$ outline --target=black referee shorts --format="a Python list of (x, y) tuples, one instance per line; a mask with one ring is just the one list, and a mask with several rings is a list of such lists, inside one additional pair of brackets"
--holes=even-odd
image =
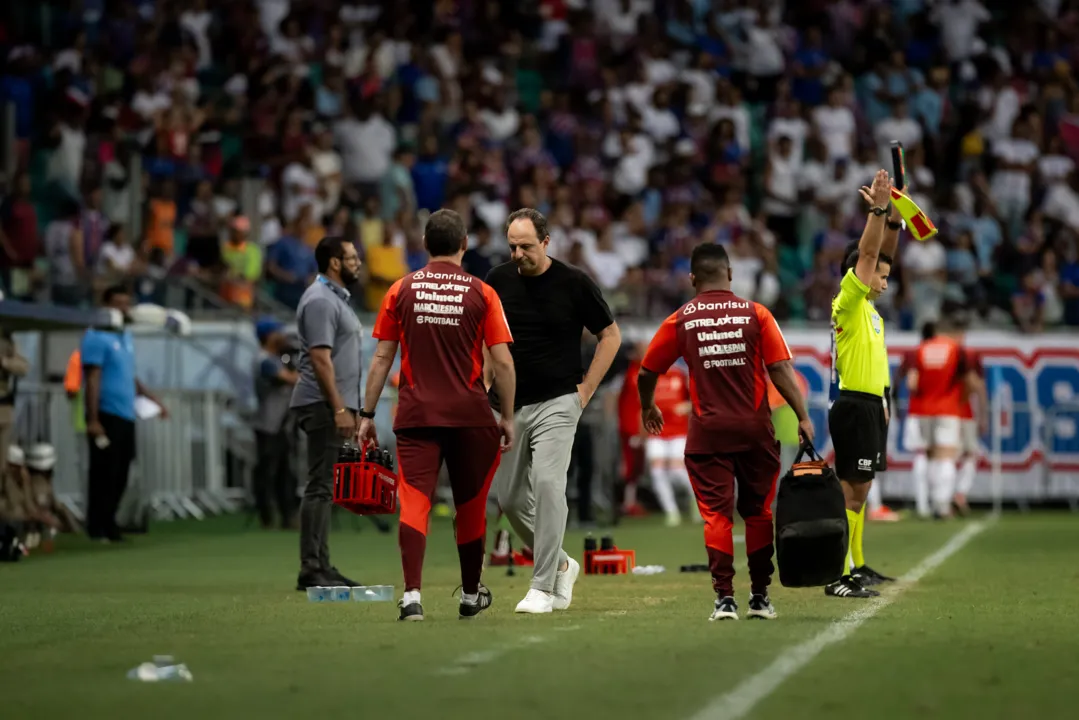
[(829, 412), (829, 429), (835, 453), (835, 470), (840, 479), (850, 481), (872, 481), (885, 459), (887, 446), (886, 442), (887, 430), (882, 397), (854, 391), (841, 391)]

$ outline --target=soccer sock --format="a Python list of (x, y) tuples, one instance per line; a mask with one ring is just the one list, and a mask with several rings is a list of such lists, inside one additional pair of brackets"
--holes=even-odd
[(475, 605), (478, 601), (478, 592), (476, 593), (462, 593), (461, 598), (462, 604)]
[(915, 455), (912, 468), (912, 474), (914, 483), (916, 507), (917, 514), (921, 517), (928, 517), (931, 513), (929, 501), (928, 466), (929, 464), (927, 456), (923, 453), (919, 453)]
[(851, 547), (851, 555), (852, 561), (855, 567), (862, 567), (865, 563), (863, 544), (866, 510), (866, 505), (864, 504), (857, 515), (857, 519)]
[(977, 465), (977, 459), (973, 456), (968, 456), (962, 462), (958, 472), (956, 492), (961, 495), (968, 496), (973, 486)]
[(935, 460), (930, 463), (930, 473), (934, 504), (938, 513), (945, 515), (950, 513), (956, 478), (956, 467), (954, 459), (947, 460)]
[(404, 593), (402, 600), (404, 605), (408, 605), (421, 602), (421, 594), (419, 590), (409, 590)]
[(669, 515), (678, 514), (678, 506), (676, 501), (671, 483), (671, 479), (669, 471), (664, 467), (653, 467), (651, 471), (653, 483), (653, 489), (662, 510)]
[(848, 563), (853, 560), (852, 553), (855, 543), (855, 534), (857, 530), (859, 514), (847, 508), (846, 512), (848, 523), (849, 540)]

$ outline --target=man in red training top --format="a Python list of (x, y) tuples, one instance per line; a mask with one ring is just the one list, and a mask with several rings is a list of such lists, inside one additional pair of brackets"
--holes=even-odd
[(689, 422), (689, 415), (692, 409), (688, 379), (685, 372), (677, 366), (673, 366), (658, 378), (654, 395), (654, 403), (664, 419), (663, 427), (658, 437), (648, 437), (645, 444), (645, 455), (648, 461), (653, 490), (666, 518), (666, 524), (673, 527), (681, 524), (682, 519), (675, 493), (675, 488), (683, 490), (690, 496), (690, 515), (697, 520), (701, 519), (692, 496), (693, 492), (684, 459)]
[(629, 516), (642, 516), (647, 513), (637, 500), (637, 487), (644, 465), (644, 441), (641, 423), (641, 416), (637, 382), (637, 377), (646, 346), (642, 343), (631, 350), (630, 362), (626, 370), (618, 399), (618, 412), (624, 493), (622, 505), (622, 514)]
[(691, 408), (684, 459), (705, 524), (705, 541), (716, 599), (710, 620), (738, 619), (737, 606), (733, 596), (733, 554), (732, 515), (737, 482), (739, 513), (744, 520), (751, 589), (748, 616), (770, 619), (776, 614), (767, 594), (773, 572), (773, 525), (771, 507), (780, 468), (779, 450), (771, 420), (767, 392), (769, 377), (797, 415), (801, 439), (812, 442), (814, 434), (791, 362), (791, 353), (771, 313), (764, 306), (743, 299), (730, 292), (731, 265), (723, 246), (705, 242), (692, 250), (690, 278), (697, 296), (665, 320), (648, 347), (638, 378), (644, 427), (651, 435), (661, 435), (666, 420), (654, 402), (658, 378), (681, 356), (689, 368)]
[[(461, 260), (468, 243), (464, 221), (454, 211), (440, 210), (430, 215), (423, 236), (430, 259), (428, 265), (396, 282), (384, 298), (372, 333), (379, 341), (369, 371), (358, 436), (361, 443), (376, 442), (373, 415), (399, 346), (402, 354), (398, 402), (394, 425), (397, 441), (400, 515), (399, 538), (406, 593), (399, 603), (401, 620), (424, 620), (420, 591), (429, 515), (443, 460), (447, 464), (456, 510), (456, 538), (462, 574), (461, 618), (474, 617), (492, 604), (491, 592), (480, 583), (485, 541), (487, 496), (502, 453), (513, 444), (515, 373), (509, 348), (512, 338), (497, 294), (485, 283), (461, 269)], [(496, 371), (494, 382), (502, 407), (500, 420), (496, 423), (488, 402), (483, 379), (483, 346), (488, 346)]]
[[(909, 383), (913, 377), (912, 372), (916, 364), (919, 349), (917, 347), (904, 353), (903, 359), (898, 375), (907, 384), (908, 394), (908, 405), (903, 427), (904, 447), (914, 455), (911, 474), (914, 485), (915, 505), (916, 514), (924, 520), (932, 515), (929, 498), (928, 463), (928, 447), (921, 433), (922, 417), (924, 404), (915, 387)], [(936, 325), (932, 322), (925, 322), (922, 327), (921, 334), (923, 342), (927, 342), (936, 336)]]
[(947, 334), (937, 333), (930, 336), (927, 330), (923, 335), (924, 339), (910, 359), (906, 378), (911, 397), (910, 414), (918, 419), (907, 426), (907, 446), (917, 451), (924, 448), (928, 459), (927, 475), (928, 495), (934, 514), (939, 517), (950, 517), (952, 497), (955, 490), (956, 466), (960, 443), (960, 407), (963, 397), (966, 374), (966, 359), (962, 348), (956, 340)]

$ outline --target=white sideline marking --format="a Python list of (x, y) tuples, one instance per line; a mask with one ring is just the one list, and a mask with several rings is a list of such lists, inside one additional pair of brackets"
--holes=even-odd
[(787, 680), (807, 665), (829, 646), (843, 641), (857, 630), (860, 626), (894, 601), (904, 591), (914, 585), (961, 549), (974, 537), (985, 529), (995, 518), (991, 517), (988, 521), (981, 521), (971, 524), (955, 535), (942, 547), (927, 557), (897, 581), (893, 589), (870, 601), (859, 609), (836, 621), (812, 638), (785, 651), (768, 667), (742, 682), (731, 691), (715, 698), (705, 707), (692, 716), (690, 720), (733, 720), (743, 717)]
[(546, 642), (546, 637), (533, 635), (523, 637), (514, 642), (486, 650), (470, 652), (460, 657), (451, 665), (436, 670), (434, 674), (445, 676), (457, 676), (466, 674), (478, 666), (491, 663), (511, 651)]

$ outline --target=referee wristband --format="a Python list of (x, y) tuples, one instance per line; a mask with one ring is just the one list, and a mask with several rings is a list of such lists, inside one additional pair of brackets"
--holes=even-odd
[(902, 222), (898, 222), (888, 221), (887, 226), (888, 229), (897, 231), (902, 229)]

